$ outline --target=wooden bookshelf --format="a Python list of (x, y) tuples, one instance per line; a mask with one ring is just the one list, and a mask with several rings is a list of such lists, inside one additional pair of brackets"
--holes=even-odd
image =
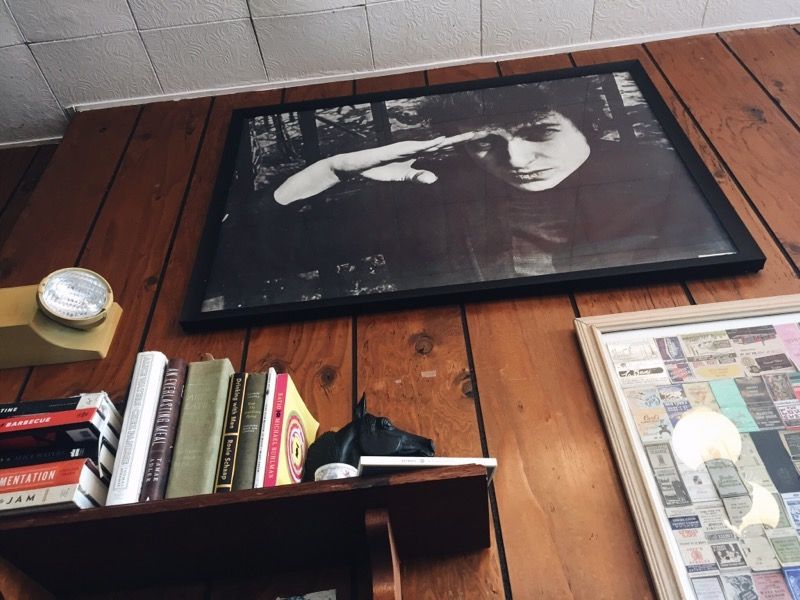
[(56, 594), (113, 589), (142, 582), (174, 582), (256, 572), (264, 573), (337, 564), (345, 557), (357, 556), (375, 544), (375, 515), (388, 515), (385, 547), (402, 558), (468, 552), (490, 546), (486, 468), (469, 465), (401, 473), (385, 476), (332, 481), (167, 500), (73, 512), (43, 513), (0, 519), (0, 554), (45, 588)]

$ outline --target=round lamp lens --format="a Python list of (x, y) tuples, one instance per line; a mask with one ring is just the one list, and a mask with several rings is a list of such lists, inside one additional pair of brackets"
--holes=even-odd
[(113, 300), (112, 290), (106, 280), (92, 271), (76, 268), (70, 268), (53, 272), (41, 282), (38, 293), (39, 306), (52, 318), (64, 324), (82, 328), (99, 324), (105, 317), (105, 312)]

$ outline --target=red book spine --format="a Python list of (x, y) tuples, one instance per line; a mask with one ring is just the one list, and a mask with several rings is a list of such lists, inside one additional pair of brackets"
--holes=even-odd
[(270, 426), (268, 452), (268, 456), (264, 480), (264, 487), (271, 487), (275, 486), (277, 479), (279, 462), (281, 457), (281, 449), (280, 444), (283, 427), (283, 412), (285, 404), (288, 378), (288, 374), (278, 374), (276, 381), (276, 387), (273, 410)]
[(0, 493), (28, 490), (75, 484), (79, 482), (81, 472), (87, 461), (83, 457), (79, 459), (0, 470)]
[(0, 419), (0, 435), (6, 433), (30, 430), (79, 423), (87, 422), (91, 420), (97, 412), (97, 408), (88, 408), (86, 409), (73, 410), (51, 413), (43, 413)]

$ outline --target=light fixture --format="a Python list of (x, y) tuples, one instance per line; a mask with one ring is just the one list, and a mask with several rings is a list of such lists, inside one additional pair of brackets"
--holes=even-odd
[(97, 273), (83, 268), (67, 268), (52, 272), (36, 285), (0, 289), (0, 368), (6, 368), (68, 362), (101, 358), (106, 356), (122, 312), (121, 307), (113, 301), (113, 292), (107, 281)]

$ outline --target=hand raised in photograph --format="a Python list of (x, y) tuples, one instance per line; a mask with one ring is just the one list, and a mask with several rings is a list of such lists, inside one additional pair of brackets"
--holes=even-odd
[(339, 154), (322, 159), (288, 178), (274, 193), (275, 200), (282, 205), (312, 197), (355, 175), (382, 182), (415, 182), (423, 184), (435, 184), (439, 178), (435, 172), (415, 168), (414, 163), (422, 156), (464, 144), (469, 154), (488, 172), (518, 189), (535, 192), (553, 188), (580, 167), (590, 155), (590, 147), (581, 131), (565, 116), (555, 111), (548, 111), (534, 122), (504, 126), (489, 126), (453, 136), (441, 136), (425, 141), (402, 141), (375, 148)]

